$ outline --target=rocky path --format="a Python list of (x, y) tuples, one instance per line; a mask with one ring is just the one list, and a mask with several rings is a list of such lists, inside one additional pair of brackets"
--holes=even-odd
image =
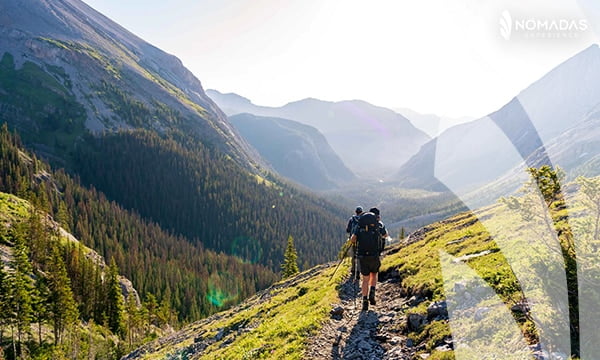
[(400, 281), (398, 277), (387, 275), (378, 282), (376, 297), (377, 304), (370, 307), (368, 312), (360, 312), (362, 306), (358, 283), (353, 283), (350, 278), (340, 286), (340, 292), (341, 304), (333, 305), (332, 316), (324, 326), (318, 335), (312, 339), (305, 354), (306, 359), (412, 359), (418, 349), (412, 346), (412, 341), (401, 334), (406, 324), (405, 312), (409, 300), (401, 296)]

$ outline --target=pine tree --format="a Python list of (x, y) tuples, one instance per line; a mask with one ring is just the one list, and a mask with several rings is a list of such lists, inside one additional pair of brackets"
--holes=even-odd
[(33, 301), (32, 305), (33, 313), (32, 312), (34, 322), (37, 322), (38, 328), (38, 337), (39, 345), (41, 346), (43, 341), (42, 336), (42, 327), (44, 323), (48, 320), (48, 310), (47, 303), (49, 296), (49, 292), (46, 279), (39, 271), (35, 271), (35, 284)]
[(105, 310), (108, 328), (115, 334), (123, 335), (125, 326), (123, 317), (124, 313), (124, 301), (120, 286), (118, 268), (115, 262), (114, 258), (112, 258), (110, 263), (107, 284), (107, 294)]
[(282, 278), (284, 279), (295, 274), (299, 272), (299, 269), (297, 263), (297, 253), (294, 244), (294, 238), (290, 235), (287, 241), (287, 246), (284, 255), (284, 260), (281, 266), (282, 272)]
[[(9, 291), (10, 295), (9, 306), (9, 313), (12, 319), (11, 328), (16, 328), (17, 332), (16, 342), (20, 345), (20, 353), (23, 354), (23, 344), (22, 342), (24, 334), (29, 333), (31, 320), (32, 319), (33, 285), (30, 277), (32, 273), (32, 267), (28, 257), (29, 250), (25, 243), (24, 235), (25, 231), (21, 224), (12, 228), (12, 238), (14, 242), (14, 257), (12, 264), (14, 271), (9, 281)], [(14, 336), (13, 332), (13, 348), (16, 349)]]
[(401, 230), (399, 238), (401, 241), (405, 238), (406, 234), (405, 236), (405, 228), (403, 227), (401, 227)]
[(137, 301), (134, 293), (130, 293), (127, 297), (127, 300), (125, 306), (127, 317), (126, 321), (127, 325), (127, 336), (130, 348), (132, 348), (134, 343), (136, 342), (142, 325), (142, 313)]
[(152, 293), (148, 293), (146, 296), (146, 300), (144, 303), (144, 308), (146, 308), (147, 312), (147, 317), (146, 322), (147, 320), (148, 325), (153, 326), (151, 325), (157, 326), (157, 319), (158, 303), (156, 298)]
[(78, 313), (76, 304), (74, 300), (69, 278), (67, 274), (64, 262), (57, 247), (53, 247), (48, 278), (49, 297), (48, 306), (48, 311), (52, 321), (55, 341), (56, 345), (61, 343), (63, 332), (77, 321), (78, 317)]

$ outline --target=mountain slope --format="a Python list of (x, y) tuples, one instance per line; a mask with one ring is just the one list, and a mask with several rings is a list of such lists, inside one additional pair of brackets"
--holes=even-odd
[(312, 266), (333, 259), (340, 245), (340, 229), (344, 228), (344, 213), (335, 205), (272, 177), (264, 178), (240, 171), (236, 164), (222, 154), (201, 144), (182, 146), (174, 138), (162, 138), (149, 131), (137, 130), (106, 135), (101, 138), (86, 139), (87, 147), (81, 147), (76, 156), (82, 182), (92, 184), (112, 199), (158, 224), (163, 228), (173, 233), (182, 235), (196, 243), (202, 243), (205, 247), (238, 256), (248, 262), (263, 264), (278, 272), (288, 236), (292, 235), (296, 241), (300, 267)]
[[(432, 188), (440, 188), (440, 180), (455, 193), (466, 192), (494, 180), (528, 157), (534, 152), (582, 121), (585, 117), (600, 101), (600, 47), (593, 45), (560, 65), (521, 93), (502, 108), (485, 118), (450, 128), (434, 139), (400, 169), (396, 177), (401, 183), (414, 186), (422, 185)], [(557, 155), (545, 149), (543, 163), (552, 163), (560, 165)]]
[[(368, 312), (359, 312), (358, 287), (347, 281), (349, 265), (346, 260), (331, 280), (335, 264), (322, 265), (275, 285), (233, 309), (192, 324), (176, 334), (147, 344), (123, 359), (185, 358), (194, 359), (260, 358), (323, 359), (354, 358), (387, 359), (436, 359), (492, 357), (497, 358), (550, 358), (550, 352), (567, 359), (569, 325), (563, 321), (569, 312), (565, 307), (564, 266), (561, 255), (548, 241), (554, 232), (563, 241), (571, 224), (585, 225), (572, 228), (581, 244), (579, 266), (589, 272), (584, 278), (588, 281), (598, 276), (591, 235), (599, 228), (591, 222), (600, 210), (586, 200), (587, 195), (598, 199), (600, 178), (585, 180), (595, 182), (596, 190), (590, 193), (582, 184), (565, 184), (570, 216), (558, 205), (562, 199), (551, 205), (552, 218), (557, 227), (549, 228), (521, 212), (544, 209), (547, 205), (532, 190), (516, 200), (527, 206), (518, 211), (512, 201), (499, 203), (471, 212), (461, 213), (413, 232), (399, 244), (390, 246), (383, 257), (375, 304)], [(597, 307), (597, 290), (582, 285), (579, 308)], [(584, 321), (593, 333), (595, 316)], [(594, 351), (594, 344), (586, 343), (581, 351)], [(534, 218), (543, 215), (534, 211)]]
[[(249, 262), (259, 262), (278, 272), (286, 238), (291, 235), (298, 240), (301, 266), (313, 265), (333, 258), (339, 245), (337, 227), (342, 228), (345, 216), (336, 206), (296, 189), (265, 170), (258, 154), (238, 134), (226, 117), (204, 93), (200, 82), (173, 56), (165, 53), (140, 39), (78, 0), (22, 0), (1, 3), (0, 32), (0, 80), (0, 121), (17, 130), (26, 146), (57, 167), (65, 167), (70, 175), (82, 179), (83, 183), (104, 193), (111, 200), (175, 236), (181, 235), (195, 246), (201, 244), (215, 251), (238, 256)], [(319, 225), (319, 220), (332, 224), (328, 229)]]
[[(16, 99), (11, 93), (10, 82), (0, 82), (0, 104), (4, 109), (0, 118), (19, 128), (28, 143), (43, 145), (46, 151), (63, 153), (70, 150), (83, 124), (88, 130), (99, 131), (118, 128), (141, 127), (162, 132), (175, 129), (187, 132), (195, 138), (224, 151), (245, 166), (251, 164), (246, 144), (237, 136), (218, 107), (205, 95), (199, 80), (184, 67), (179, 59), (160, 50), (137, 37), (78, 0), (21, 0), (0, 3), (2, 15), (0, 19), (0, 56), (11, 54), (3, 62), (1, 77), (14, 79), (33, 88)], [(53, 129), (74, 122), (78, 128), (71, 129), (72, 137), (57, 145), (47, 137), (48, 118), (56, 118)], [(69, 114), (56, 103), (46, 107), (38, 98), (43, 100), (57, 92), (73, 109)]]
[(272, 165), (278, 173), (296, 182), (315, 190), (324, 190), (334, 188), (339, 184), (351, 182), (356, 177), (345, 166), (337, 155), (331, 148), (324, 137), (315, 128), (290, 120), (275, 118), (260, 117), (249, 114), (239, 114), (229, 117), (229, 120), (249, 143), (256, 148), (261, 156)]
[(313, 99), (306, 99), (290, 103), (278, 108), (257, 106), (237, 94), (222, 94), (214, 90), (207, 90), (207, 94), (221, 107), (228, 110), (228, 115), (245, 112), (260, 116), (277, 117), (297, 121), (318, 129), (347, 166), (357, 175), (380, 179), (387, 176), (389, 171), (394, 171), (416, 152), (423, 143), (430, 139), (424, 132), (415, 128), (405, 117), (390, 110), (357, 100), (352, 101), (330, 102)]
[(63, 171), (55, 171), (22, 148), (17, 138), (8, 132), (5, 124), (0, 130), (0, 191), (15, 194), (23, 194), (38, 201), (50, 215), (58, 221), (86, 246), (96, 251), (108, 261), (114, 260), (124, 275), (131, 279), (143, 299), (153, 293), (160, 303), (175, 310), (180, 320), (198, 319), (244, 298), (265, 287), (277, 278), (273, 272), (261, 265), (245, 263), (238, 257), (229, 256), (206, 249), (202, 244), (192, 244), (191, 240), (168, 232), (156, 224), (142, 218), (135, 212), (128, 211), (116, 203), (106, 199), (105, 195), (92, 188), (87, 190)]
[[(515, 277), (502, 254), (497, 252), (497, 245), (490, 240), (483, 225), (477, 221), (477, 217), (496, 216), (500, 213), (496, 207), (473, 214), (464, 213), (438, 223), (432, 224), (410, 235), (403, 243), (390, 246), (383, 259), (376, 296), (377, 304), (367, 312), (360, 312), (360, 299), (357, 286), (347, 279), (350, 264), (346, 260), (330, 282), (335, 264), (319, 266), (286, 281), (278, 283), (235, 308), (190, 325), (174, 335), (152, 342), (129, 354), (124, 359), (152, 359), (157, 358), (174, 359), (184, 356), (190, 359), (219, 359), (253, 357), (304, 359), (370, 358), (375, 359), (417, 359), (428, 354), (434, 359), (448, 359), (454, 346), (446, 309), (441, 301), (444, 295), (442, 275), (437, 252), (444, 249), (461, 262), (475, 266), (483, 278), (494, 286), (509, 306), (517, 299), (509, 300), (518, 289)], [(467, 259), (466, 254), (480, 254)], [(303, 321), (287, 321), (298, 318)]]

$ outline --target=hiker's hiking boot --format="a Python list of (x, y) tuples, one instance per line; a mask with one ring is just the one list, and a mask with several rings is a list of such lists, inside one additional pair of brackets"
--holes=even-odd
[(375, 288), (371, 286), (368, 299), (371, 305), (376, 305), (375, 296)]
[(360, 311), (368, 311), (369, 303), (367, 297), (363, 297), (362, 306), (362, 310)]

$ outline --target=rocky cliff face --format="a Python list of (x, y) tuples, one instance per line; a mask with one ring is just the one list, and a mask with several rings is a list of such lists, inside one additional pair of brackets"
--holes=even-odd
[[(93, 132), (123, 128), (142, 127), (161, 132), (168, 130), (183, 131), (226, 152), (246, 167), (255, 155), (230, 125), (221, 110), (206, 96), (199, 80), (174, 56), (166, 53), (139, 38), (79, 0), (17, 0), (0, 3), (0, 57), (7, 52), (14, 60), (14, 73), (24, 78), (18, 71), (28, 64), (37, 66), (39, 70), (56, 80), (57, 84), (36, 84), (33, 78), (23, 83), (37, 90), (60, 91), (66, 98), (73, 99), (85, 109), (85, 127)], [(27, 104), (9, 104), (0, 97), (0, 105), (10, 106), (13, 112), (22, 115), (10, 121), (17, 124), (25, 122), (43, 123), (43, 111), (28, 115), (22, 108), (27, 108)]]

